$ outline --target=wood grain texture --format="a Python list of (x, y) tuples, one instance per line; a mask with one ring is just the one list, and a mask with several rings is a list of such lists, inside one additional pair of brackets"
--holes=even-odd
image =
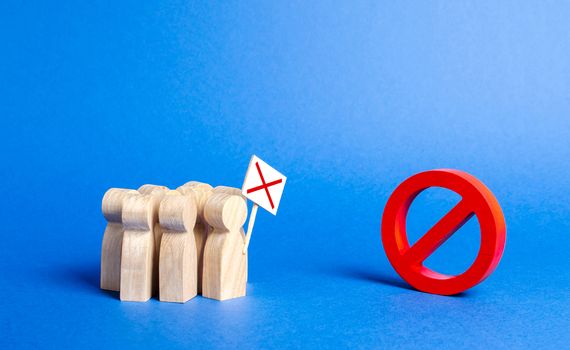
[(245, 201), (246, 199), (244, 195), (243, 197), (242, 190), (237, 188), (225, 186), (218, 186), (213, 189), (214, 194), (215, 193), (224, 193), (239, 196), (243, 198), (244, 198)]
[(225, 190), (216, 192), (207, 200), (204, 210), (205, 220), (213, 227), (213, 231), (208, 235), (204, 251), (203, 292), (204, 297), (220, 300), (225, 300), (246, 295), (247, 273), (247, 254), (242, 254), (245, 236), (243, 230), (243, 226), (247, 216), (247, 208), (245, 199), (241, 196), (229, 194)]
[(101, 289), (116, 291), (120, 291), (120, 279), (122, 247), (124, 232), (122, 221), (123, 200), (132, 193), (139, 193), (134, 190), (115, 188), (111, 188), (105, 194), (102, 201), (102, 211), (104, 216), (107, 221), (107, 225), (103, 235), (101, 254), (101, 264), (100, 285)]
[(124, 229), (124, 233), (122, 249), (121, 270), (120, 299), (124, 301), (146, 301), (150, 299), (155, 288), (155, 279), (153, 275), (155, 267), (154, 259), (155, 253), (155, 242), (153, 228), (157, 224), (158, 218), (159, 201), (155, 196), (142, 194), (134, 194), (125, 199), (123, 204), (122, 219)]
[[(162, 240), (162, 230), (159, 223), (158, 218), (158, 212), (157, 217), (155, 224), (153, 228), (153, 234), (155, 242), (154, 247), (155, 247), (153, 257), (153, 295), (158, 291), (159, 265), (159, 257), (160, 247)], [(157, 202), (159, 207), (161, 201), (166, 194), (171, 191), (165, 186), (149, 184), (146, 184), (138, 188), (138, 192), (142, 194), (153, 196)]]
[[(159, 185), (146, 184), (138, 188), (138, 192), (142, 194), (154, 196), (158, 200), (159, 204), (164, 195), (170, 191), (168, 187)], [(154, 236), (156, 249), (158, 254), (160, 248), (162, 231), (157, 221), (156, 225), (153, 229)]]
[(210, 225), (204, 220), (204, 208), (207, 201), (212, 194), (212, 187), (208, 184), (195, 181), (190, 181), (176, 189), (183, 194), (192, 195), (196, 202), (197, 214), (196, 222), (193, 231), (196, 243), (197, 255), (197, 276), (198, 280), (197, 287), (197, 293), (202, 295), (203, 255), (204, 249), (208, 235), (211, 230)]
[(193, 195), (184, 195), (176, 191), (170, 191), (161, 202), (159, 212), (159, 220), (162, 231), (162, 239), (159, 262), (159, 301), (176, 302), (183, 303), (197, 295), (197, 255), (196, 242), (192, 231), (196, 221), (197, 214), (196, 201)]

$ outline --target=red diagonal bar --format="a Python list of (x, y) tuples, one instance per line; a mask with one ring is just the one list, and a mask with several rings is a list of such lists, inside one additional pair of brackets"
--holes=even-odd
[(247, 192), (248, 194), (254, 192), (255, 192), (264, 188), (273, 186), (274, 185), (281, 183), (284, 180), (280, 179), (267, 183), (266, 185), (262, 185), (248, 189)]
[(274, 205), (266, 183), (264, 177), (262, 173), (259, 165), (257, 161), (256, 163), (256, 167), (262, 182), (262, 186), (263, 186), (270, 202), (271, 207), (273, 210), (274, 206)]
[(474, 213), (467, 202), (462, 200), (441, 219), (404, 254), (404, 258), (414, 263), (422, 262), (426, 259), (470, 219), (474, 214)]

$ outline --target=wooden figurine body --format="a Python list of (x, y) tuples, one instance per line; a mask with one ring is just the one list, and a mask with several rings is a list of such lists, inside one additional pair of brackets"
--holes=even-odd
[(159, 202), (153, 195), (134, 194), (125, 199), (123, 206), (122, 219), (124, 227), (124, 233), (122, 249), (121, 272), (120, 299), (124, 301), (145, 301), (149, 300), (155, 287), (154, 284), (155, 279), (153, 275), (154, 268), (155, 242), (153, 228), (157, 222)]
[(204, 220), (204, 207), (206, 202), (212, 193), (212, 188), (209, 184), (193, 181), (191, 181), (176, 189), (183, 194), (191, 194), (195, 200), (197, 211), (196, 223), (193, 229), (193, 233), (195, 238), (197, 254), (197, 293), (202, 295), (203, 255), (204, 249), (208, 235), (210, 231), (210, 225)]
[(162, 238), (159, 262), (159, 295), (160, 301), (175, 302), (183, 303), (197, 295), (197, 257), (196, 242), (192, 231), (196, 221), (197, 211), (194, 197), (190, 195), (184, 195), (176, 191), (170, 191), (162, 200), (159, 211), (159, 219), (162, 232)]
[(242, 227), (247, 217), (247, 209), (246, 202), (243, 197), (222, 192), (213, 194), (208, 200), (204, 210), (204, 216), (207, 222), (213, 227), (213, 231), (209, 234), (206, 243), (204, 253), (203, 296), (209, 298), (220, 300), (225, 300), (246, 295), (247, 271), (247, 254), (242, 253), (245, 238)]
[(105, 194), (102, 201), (102, 211), (104, 216), (107, 221), (107, 225), (103, 236), (101, 254), (101, 266), (100, 285), (101, 289), (116, 291), (120, 291), (121, 255), (124, 231), (122, 220), (122, 214), (123, 202), (126, 197), (134, 193), (139, 193), (134, 190), (111, 188)]

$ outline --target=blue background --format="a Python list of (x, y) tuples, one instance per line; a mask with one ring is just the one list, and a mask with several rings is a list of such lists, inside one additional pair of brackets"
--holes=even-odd
[[(570, 224), (570, 6), (563, 1), (381, 2), (348, 1), (222, 2), (165, 1), (161, 2), (119, 1), (82, 2), (5, 0), (0, 3), (0, 115), (2, 244), (0, 248), (0, 347), (251, 348), (373, 347), (472, 348), (568, 347), (570, 340), (570, 260), (568, 256)], [(105, 223), (100, 210), (101, 197), (109, 187), (136, 188), (146, 182), (176, 187), (190, 180), (240, 187), (250, 156), (255, 153), (289, 177), (278, 215), (259, 212), (251, 245), (248, 297), (222, 303), (198, 297), (183, 305), (157, 302), (121, 303), (116, 294), (99, 290), (100, 246)], [(390, 193), (402, 181), (416, 172), (443, 167), (462, 169), (480, 178), (495, 194), (503, 208), (508, 227), (507, 245), (501, 265), (487, 281), (456, 297), (433, 296), (412, 290), (396, 274), (385, 257), (380, 238), (381, 213)], [(476, 220), (472, 220), (428, 260), (428, 267), (457, 274), (470, 265), (478, 249), (479, 235)], [(411, 240), (417, 239), (458, 200), (457, 196), (435, 188), (422, 194), (412, 206), (408, 224)]]

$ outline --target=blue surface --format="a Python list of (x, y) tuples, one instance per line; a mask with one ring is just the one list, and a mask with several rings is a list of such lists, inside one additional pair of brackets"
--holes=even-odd
[[(502, 1), (402, 3), (358, 2), (226, 2), (218, 4), (177, 1), (159, 3), (134, 1), (88, 3), (48, 1), (21, 2), (0, 1), (0, 115), (2, 244), (0, 248), (0, 348), (35, 348), (315, 348), (568, 348), (570, 341), (570, 260), (568, 256), (570, 224), (570, 6), (561, 2)], [(98, 289), (100, 244), (105, 223), (100, 211), (101, 196), (109, 186), (135, 188), (147, 182), (175, 187), (190, 180), (240, 187), (250, 156), (255, 153), (289, 177), (277, 217), (260, 211), (250, 249), (248, 297), (221, 303), (199, 297), (183, 305), (162, 303), (121, 303), (116, 295)], [(415, 172), (442, 167), (462, 169), (475, 175), (490, 187), (502, 205), (508, 226), (507, 248), (499, 268), (484, 283), (457, 297), (432, 296), (411, 290), (394, 272), (383, 253), (379, 230), (383, 206), (396, 185)], [(472, 220), (429, 260), (429, 267), (455, 274), (470, 266), (478, 247), (477, 223)], [(412, 240), (423, 234), (458, 198), (442, 190), (429, 190), (413, 204), (408, 225)]]

